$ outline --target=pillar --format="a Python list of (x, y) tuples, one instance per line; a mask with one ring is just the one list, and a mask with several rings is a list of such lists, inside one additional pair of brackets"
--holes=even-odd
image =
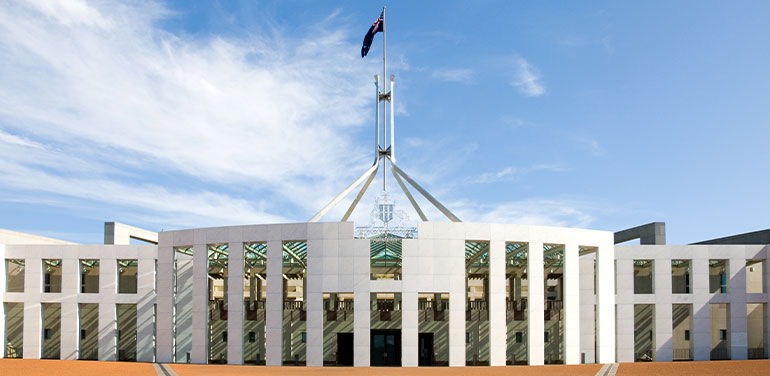
[(579, 284), (580, 280), (579, 271), (579, 249), (577, 244), (565, 244), (564, 256), (563, 277), (561, 282), (563, 290), (564, 312), (564, 344), (565, 364), (580, 364), (580, 319)]
[(528, 356), (530, 365), (544, 365), (544, 330), (545, 326), (544, 319), (544, 275), (543, 242), (530, 242), (527, 264), (528, 290), (528, 312), (527, 316), (528, 322)]
[(597, 357), (599, 363), (615, 363), (615, 297), (614, 284), (615, 280), (614, 261), (614, 252), (613, 235), (609, 234), (608, 239), (600, 244), (597, 251), (597, 301), (596, 305), (597, 319), (597, 341), (596, 345), (598, 352)]
[(282, 331), (284, 290), (282, 256), (283, 252), (281, 240), (267, 241), (267, 286), (266, 309), (266, 364), (269, 366), (278, 366), (282, 365)]
[(227, 287), (227, 307), (228, 311), (227, 320), (227, 364), (240, 365), (244, 363), (243, 354), (243, 345), (244, 336), (243, 332), (244, 316), (244, 292), (243, 288), (244, 280), (244, 247), (242, 242), (229, 243)]
[(506, 366), (506, 348), (507, 326), (506, 317), (507, 313), (506, 308), (506, 278), (505, 271), (506, 263), (505, 242), (501, 240), (491, 240), (489, 254), (490, 259), (489, 266), (488, 296), (489, 312), (490, 366)]

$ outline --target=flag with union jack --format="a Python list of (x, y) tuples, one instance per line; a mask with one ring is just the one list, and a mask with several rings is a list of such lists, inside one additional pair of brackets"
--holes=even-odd
[(384, 9), (383, 12), (375, 22), (372, 25), (368, 31), (364, 39), (362, 48), (361, 53), (362, 58), (366, 56), (369, 50), (373, 40), (374, 36), (377, 32), (384, 32)]

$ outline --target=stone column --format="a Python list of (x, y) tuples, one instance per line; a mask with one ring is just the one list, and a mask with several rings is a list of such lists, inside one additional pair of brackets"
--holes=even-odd
[(580, 322), (579, 281), (579, 250), (577, 244), (566, 244), (564, 251), (563, 276), (561, 283), (564, 290), (563, 296), (564, 306), (564, 339), (563, 343), (565, 358), (565, 364), (580, 364)]
[(78, 303), (77, 298), (80, 291), (80, 261), (76, 258), (77, 253), (74, 253), (75, 258), (62, 258), (62, 272), (61, 327), (61, 347), (60, 358), (63, 360), (73, 360), (78, 359), (79, 332), (78, 323)]
[(597, 253), (597, 301), (596, 305), (597, 319), (597, 348), (598, 352), (597, 357), (600, 363), (615, 363), (615, 298), (614, 283), (615, 279), (614, 262), (614, 252), (613, 235), (609, 234), (608, 239), (600, 244)]
[(617, 316), (616, 314), (617, 330), (616, 337), (617, 357), (616, 361), (621, 362), (633, 362), (635, 357), (635, 340), (634, 336), (635, 324), (634, 310), (633, 259), (620, 256), (616, 250), (616, 271), (617, 281), (622, 281), (617, 286), (616, 302), (617, 306)]
[(156, 264), (154, 255), (148, 254), (142, 249), (138, 259), (137, 294), (138, 299), (137, 304), (137, 361), (146, 362), (152, 362), (154, 359), (153, 337), (156, 330), (155, 325), (155, 274)]
[(595, 354), (595, 298), (594, 289), (595, 275), (594, 273), (595, 265), (594, 265), (596, 254), (591, 254), (580, 257), (580, 307), (581, 311), (580, 315), (581, 329), (581, 356), (585, 353), (585, 363), (595, 363), (596, 359)]
[[(156, 341), (157, 362), (168, 363), (174, 361), (173, 346), (173, 285), (175, 276), (174, 263), (174, 250), (172, 246), (159, 246), (158, 251), (157, 282)], [(170, 233), (161, 232), (159, 235), (159, 241), (163, 244), (171, 244)]]
[(732, 360), (744, 360), (748, 358), (747, 307), (746, 278), (746, 261), (744, 249), (738, 249), (732, 256), (729, 262), (730, 276), (730, 287), (729, 296), (730, 300), (729, 313), (728, 333), (730, 337), (730, 356)]
[(193, 279), (192, 302), (192, 338), (191, 363), (202, 364), (208, 364), (209, 327), (208, 318), (209, 314), (208, 310), (209, 290), (208, 267), (208, 248), (206, 243), (195, 243), (193, 254)]
[(653, 287), (656, 300), (655, 307), (655, 355), (654, 357), (656, 361), (671, 361), (673, 356), (673, 333), (672, 278), (671, 258), (668, 252), (655, 258), (653, 268), (654, 276)]
[(692, 340), (693, 360), (698, 361), (705, 361), (710, 360), (710, 311), (709, 300), (711, 294), (709, 290), (709, 256), (707, 252), (706, 254), (692, 256), (697, 257), (692, 260), (693, 309), (692, 332)]
[[(450, 283), (449, 316), (449, 358), (450, 366), (466, 366), (465, 329), (466, 324), (465, 320), (466, 290), (467, 292), (465, 269), (465, 240), (448, 240), (449, 275)], [(417, 347), (415, 347), (415, 354), (417, 354)], [(415, 304), (418, 299), (415, 295)], [(417, 325), (416, 319), (414, 324)]]
[(544, 331), (545, 327), (544, 318), (544, 302), (545, 298), (544, 291), (544, 277), (543, 242), (530, 242), (527, 263), (528, 293), (528, 312), (527, 316), (528, 322), (528, 356), (530, 365), (544, 365)]
[(267, 241), (267, 275), (266, 320), (266, 364), (269, 366), (278, 366), (282, 365), (282, 332), (284, 289), (282, 257), (283, 253), (282, 244), (280, 240)]
[(505, 242), (501, 240), (491, 240), (489, 254), (489, 296), (487, 297), (489, 308), (490, 366), (506, 366), (506, 339), (507, 335), (506, 310), (506, 294), (505, 290), (506, 280), (505, 270), (506, 264)]
[(25, 257), (24, 307), (23, 330), (23, 355), (24, 359), (40, 359), (42, 350), (41, 344), (42, 338), (42, 308), (40, 302), (42, 287), (42, 257)]
[(229, 244), (228, 265), (228, 273), (227, 306), (228, 312), (227, 321), (227, 360), (228, 364), (239, 365), (244, 363), (243, 354), (244, 336), (243, 332), (244, 316), (244, 291), (243, 287), (244, 281), (244, 247), (242, 242), (234, 242)]

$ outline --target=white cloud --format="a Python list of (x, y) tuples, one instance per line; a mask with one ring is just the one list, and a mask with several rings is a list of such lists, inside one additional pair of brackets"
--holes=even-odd
[(536, 97), (545, 94), (546, 90), (544, 85), (541, 80), (541, 76), (537, 72), (536, 68), (531, 65), (527, 60), (521, 57), (519, 57), (514, 60), (515, 66), (515, 75), (514, 79), (510, 84), (518, 88), (521, 93), (527, 96)]
[[(367, 67), (356, 57), (357, 43), (348, 43), (347, 32), (322, 23), (306, 36), (288, 36), (278, 31), (270, 35), (252, 34), (238, 38), (215, 36), (206, 37), (172, 34), (158, 25), (173, 13), (160, 4), (146, 0), (128, 4), (109, 1), (93, 4), (82, 1), (36, 1), (29, 3), (5, 2), (0, 5), (0, 128), (0, 157), (4, 157), (4, 171), (0, 173), (0, 188), (45, 191), (112, 204), (117, 196), (120, 204), (160, 216), (186, 214), (193, 218), (221, 218), (223, 210), (231, 212), (228, 222), (281, 220), (275, 205), (264, 208), (223, 193), (211, 193), (221, 188), (246, 190), (248, 195), (277, 197), (284, 202), (310, 211), (318, 209), (369, 155), (364, 149), (351, 143), (351, 128), (369, 123), (370, 75)], [(210, 187), (197, 191), (171, 181), (159, 183), (152, 178), (158, 174), (182, 176)], [(26, 153), (13, 153), (16, 147), (27, 147)], [(135, 176), (128, 184), (125, 175)]]
[(601, 156), (605, 154), (605, 150), (597, 140), (587, 137), (577, 137), (576, 140), (577, 142), (585, 147), (590, 151), (592, 155), (597, 156)]
[(475, 73), (472, 69), (458, 68), (444, 68), (435, 70), (431, 75), (433, 78), (444, 81), (464, 83), (467, 84), (472, 83), (475, 77)]
[(467, 180), (472, 183), (484, 184), (510, 180), (517, 175), (538, 171), (562, 172), (567, 170), (561, 166), (553, 164), (538, 164), (527, 167), (510, 167), (512, 166), (505, 167), (495, 172), (487, 172), (471, 178)]
[(453, 212), (465, 222), (506, 223), (512, 223), (526, 225), (540, 225), (565, 227), (588, 228), (597, 220), (590, 212), (597, 210), (591, 205), (580, 201), (563, 199), (526, 199), (528, 200), (513, 201), (491, 204), (481, 204), (469, 202), (461, 203), (455, 203), (452, 207), (458, 207)]

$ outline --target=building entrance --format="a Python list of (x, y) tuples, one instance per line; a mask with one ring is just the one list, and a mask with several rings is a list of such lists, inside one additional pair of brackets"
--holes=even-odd
[(419, 342), (419, 366), (431, 366), (435, 365), (434, 360), (434, 333), (420, 333), (418, 338)]
[(342, 366), (354, 366), (354, 340), (353, 333), (337, 333), (337, 365)]
[(401, 366), (401, 332), (398, 330), (373, 330), (371, 333), (371, 366)]

